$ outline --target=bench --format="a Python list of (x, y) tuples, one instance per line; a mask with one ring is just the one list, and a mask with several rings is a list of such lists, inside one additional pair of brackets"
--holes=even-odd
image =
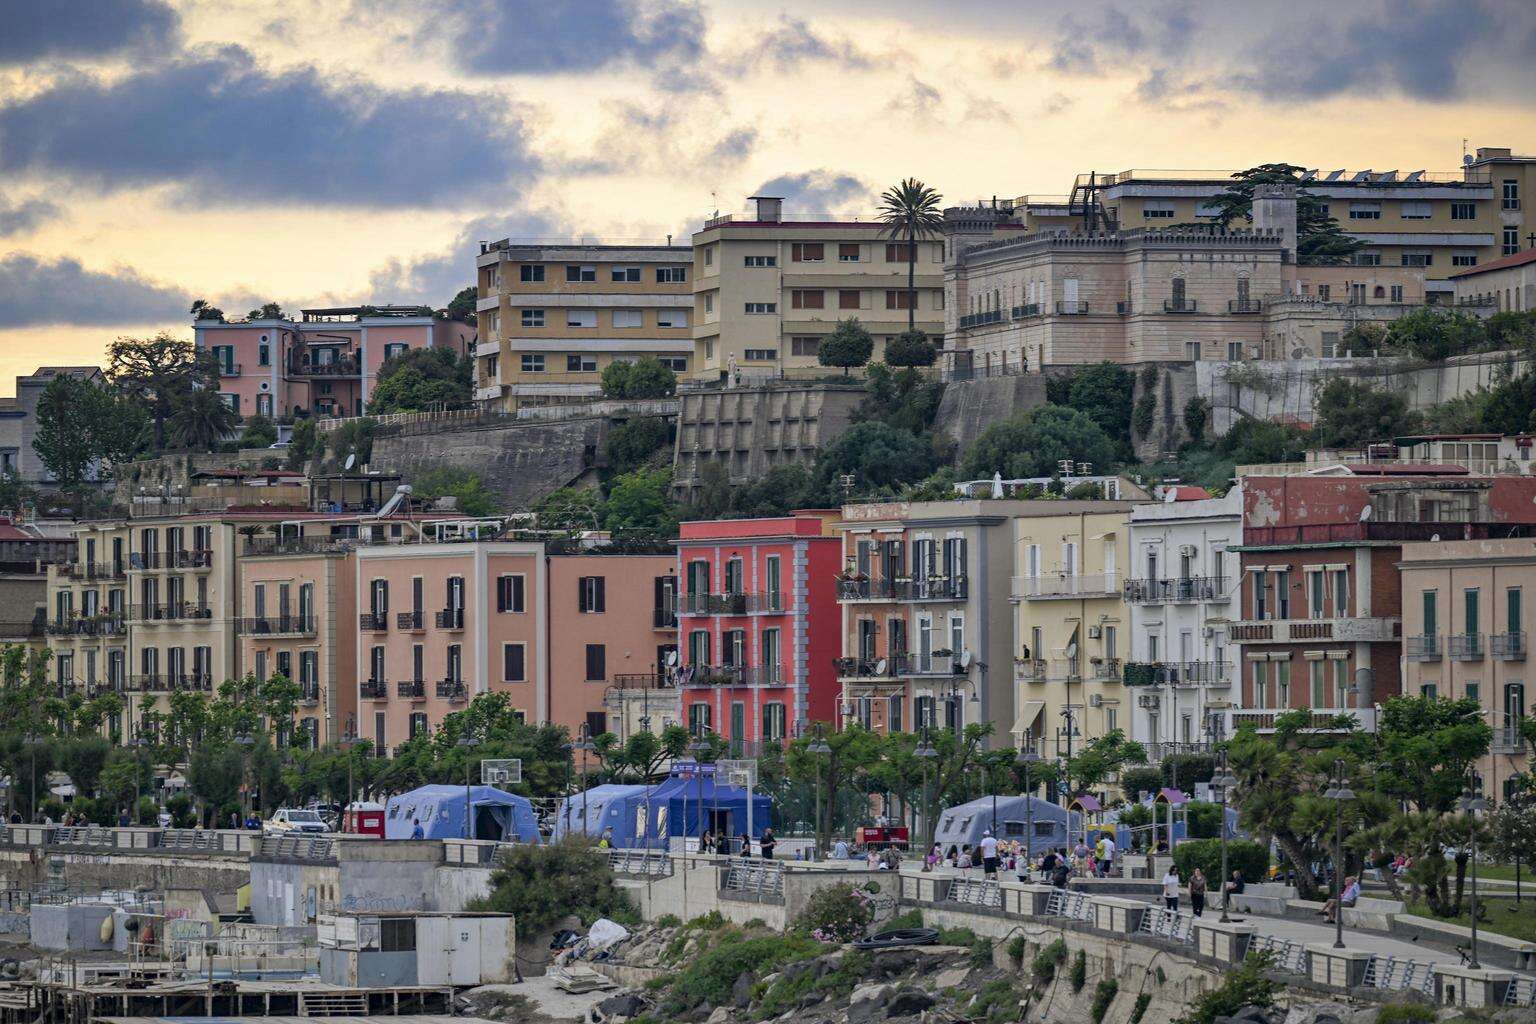
[[(1243, 893), (1233, 895), (1231, 909), (1238, 912), (1279, 916), (1285, 916), (1287, 904), (1295, 899), (1297, 891), (1293, 886), (1271, 883), (1247, 883)], [(1220, 898), (1218, 893), (1215, 905), (1219, 906)]]
[(1405, 905), (1403, 901), (1377, 898), (1360, 897), (1353, 908), (1344, 908), (1342, 913), (1344, 924), (1351, 927), (1385, 931), (1391, 931), (1393, 918), (1405, 912)]

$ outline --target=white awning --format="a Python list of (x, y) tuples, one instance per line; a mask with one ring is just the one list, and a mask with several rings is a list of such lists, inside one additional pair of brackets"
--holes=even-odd
[(1011, 731), (1016, 735), (1023, 735), (1029, 732), (1034, 723), (1038, 720), (1042, 713), (1046, 702), (1042, 700), (1030, 700), (1025, 703)]

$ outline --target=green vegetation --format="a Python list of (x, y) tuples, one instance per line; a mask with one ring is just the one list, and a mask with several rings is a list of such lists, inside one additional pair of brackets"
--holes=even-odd
[(825, 951), (824, 945), (800, 934), (744, 937), (737, 934), (723, 934), (679, 974), (664, 994), (657, 1012), (662, 1019), (674, 1018), (704, 1004), (718, 1006), (726, 1003), (738, 978), (744, 974), (756, 979), (779, 970), (790, 963), (811, 959)]
[[(1536, 941), (1536, 918), (1532, 914), (1529, 907), (1517, 905), (1513, 900), (1511, 892), (1508, 898), (1486, 899), (1486, 889), (1481, 889), (1479, 901), (1479, 930), (1497, 933), (1525, 941)], [(1465, 927), (1470, 927), (1470, 904), (1459, 913), (1448, 916), (1436, 912), (1434, 907), (1424, 901), (1409, 901), (1406, 905), (1407, 913), (1433, 917)], [(1479, 865), (1479, 878), (1483, 878), (1483, 870)]]
[(307, 462), (321, 452), (321, 446), (315, 422), (307, 417), (295, 422), (290, 439), (290, 444), (286, 454), (288, 469), (301, 470)]
[(1042, 948), (1033, 961), (1031, 967), (1031, 977), (1036, 987), (1040, 988), (1050, 983), (1055, 977), (1058, 967), (1067, 960), (1069, 952), (1064, 940), (1058, 938)]
[(676, 374), (654, 357), (646, 356), (634, 361), (614, 361), (604, 368), (601, 377), (601, 388), (604, 396), (613, 399), (639, 400), (662, 398), (675, 394)]
[(1128, 1020), (1128, 1024), (1141, 1024), (1152, 998), (1151, 993), (1142, 992), (1138, 995), (1134, 1004), (1132, 1012)]
[(469, 470), (443, 464), (413, 480), (414, 496), (425, 501), (432, 501), (445, 497), (451, 497), (457, 500), (459, 511), (468, 516), (477, 517), (495, 516), (499, 510), (494, 496), (487, 490), (481, 477)]
[(108, 346), (107, 380), (121, 399), (142, 409), (152, 424), (147, 446), (156, 454), (166, 451), (170, 439), (182, 448), (207, 450), (233, 430), (239, 417), (218, 396), (219, 364), (210, 352), (197, 352), (193, 342), (162, 333), (150, 339), (119, 338)]
[(682, 922), (677, 915), (668, 913), (660, 916), (655, 920), (654, 925), (659, 928), (675, 928), (680, 926)]
[(1142, 393), (1135, 400), (1132, 412), (1131, 425), (1136, 435), (1142, 438), (1148, 437), (1153, 430), (1156, 405), (1156, 390), (1159, 378), (1159, 372), (1156, 366), (1149, 364), (1142, 369), (1139, 382)]
[(1086, 952), (1080, 949), (1074, 955), (1068, 977), (1069, 983), (1074, 993), (1080, 992), (1086, 983), (1087, 971)]
[(1016, 966), (1021, 965), (1028, 948), (1028, 937), (1022, 934), (1017, 934), (1010, 939), (1006, 947), (1006, 953)]
[(1318, 392), (1315, 399), (1316, 415), (1311, 441), (1316, 447), (1329, 449), (1355, 447), (1371, 442), (1386, 440), (1405, 432), (1414, 421), (1409, 412), (1406, 398), (1402, 395), (1377, 388), (1368, 383), (1342, 378), (1333, 378)]
[(906, 294), (908, 317), (908, 333), (914, 333), (917, 301), (915, 285), (915, 270), (918, 243), (922, 240), (940, 236), (943, 230), (942, 197), (938, 192), (915, 178), (907, 178), (882, 193), (879, 202), (879, 216), (884, 226), (884, 235), (888, 240), (904, 243), (908, 274)]
[(509, 848), (491, 878), (491, 893), (472, 904), (472, 909), (514, 914), (518, 939), (529, 940), (565, 916), (575, 914), (586, 926), (601, 917), (632, 925), (638, 923), (638, 914), (626, 892), (616, 885), (604, 851), (583, 839), (567, 838), (561, 841), (536, 845), (518, 844)]
[(1393, 1003), (1380, 1008), (1376, 1018), (1376, 1024), (1432, 1024), (1437, 1019), (1435, 1007), (1418, 1003)]
[(870, 966), (870, 956), (863, 951), (851, 950), (844, 953), (835, 967), (819, 975), (816, 971), (785, 972), (764, 991), (756, 1009), (759, 1020), (768, 1020), (776, 1018), (798, 1007), (807, 996), (814, 996), (819, 999), (845, 999), (863, 979)]
[(1230, 1016), (1247, 1006), (1271, 1007), (1280, 986), (1266, 975), (1272, 959), (1268, 954), (1250, 954), (1242, 964), (1227, 973), (1222, 984), (1216, 988), (1201, 993), (1190, 1006), (1187, 1013), (1176, 1020), (1173, 1024), (1214, 1024), (1216, 1018)]
[(609, 475), (618, 476), (635, 471), (654, 461), (657, 454), (664, 451), (669, 455), (672, 441), (672, 430), (667, 419), (660, 417), (640, 417), (625, 422), (611, 430), (603, 443), (603, 452)]
[(818, 362), (824, 366), (842, 368), (846, 377), (852, 367), (865, 365), (873, 353), (873, 338), (855, 316), (839, 322), (833, 332), (821, 341), (818, 351)]
[(965, 479), (991, 478), (996, 472), (1009, 479), (1048, 476), (1058, 472), (1058, 463), (1063, 460), (1091, 463), (1096, 472), (1115, 465), (1115, 444), (1092, 417), (1073, 409), (1046, 404), (985, 429), (961, 459), (960, 474)]
[(967, 1006), (967, 1017), (973, 1021), (983, 1021), (987, 1024), (997, 1024), (1018, 1019), (1022, 995), (1010, 979), (996, 979), (983, 985)]
[(239, 442), (239, 447), (249, 449), (268, 448), (278, 441), (278, 432), (275, 424), (266, 416), (257, 414), (246, 418), (243, 425), (244, 429)]
[(966, 927), (956, 927), (952, 928), (939, 928), (939, 945), (971, 947), (975, 942), (977, 937), (972, 930)]
[(868, 892), (861, 886), (845, 883), (827, 887), (814, 892), (801, 913), (793, 923), (794, 929), (822, 942), (842, 944), (864, 938), (874, 917), (873, 905)]
[(1127, 769), (1120, 774), (1120, 786), (1123, 792), (1132, 797), (1138, 794), (1154, 793), (1163, 787), (1162, 771), (1156, 767), (1136, 767)]
[(1101, 1024), (1108, 1010), (1119, 990), (1119, 982), (1113, 978), (1107, 978), (1096, 985), (1093, 1000), (1090, 1007), (1090, 1015), (1095, 1024)]
[(1231, 227), (1238, 219), (1251, 224), (1254, 189), (1258, 184), (1295, 184), (1297, 189), (1297, 263), (1309, 265), (1347, 265), (1351, 256), (1366, 244), (1344, 233), (1337, 221), (1330, 215), (1328, 201), (1311, 192), (1311, 183), (1303, 179), (1306, 168), (1286, 163), (1267, 163), (1234, 173), (1232, 184), (1210, 201), (1219, 210), (1216, 221), (1222, 228)]
[(938, 359), (938, 349), (923, 331), (911, 330), (894, 337), (887, 345), (883, 357), (884, 365), (892, 367), (924, 367), (933, 365)]
[(882, 925), (880, 930), (916, 929), (923, 927), (923, 920), (921, 910), (915, 908), (892, 917)]
[(473, 392), (473, 361), (449, 348), (417, 348), (408, 350), (385, 361), (379, 370), (377, 382), (370, 397), (368, 409), (372, 415), (459, 408), (469, 405)]
[[(1212, 890), (1218, 889), (1217, 880), (1221, 878), (1221, 844), (1218, 838), (1184, 840), (1178, 843), (1174, 850), (1174, 861), (1181, 878), (1187, 882), (1195, 868), (1200, 868)], [(1266, 877), (1269, 861), (1267, 847), (1248, 840), (1228, 839), (1228, 859), (1229, 871), (1241, 871), (1246, 880), (1257, 881)]]
[(32, 447), (64, 492), (74, 497), (78, 509), (83, 507), (88, 480), (94, 475), (107, 475), (113, 465), (131, 458), (145, 427), (145, 416), (137, 403), (121, 398), (113, 388), (67, 375), (58, 375), (46, 385), (38, 402), (38, 424)]
[(445, 318), (473, 325), (477, 322), (477, 294), (475, 286), (471, 285), (465, 287), (456, 293), (442, 312)]

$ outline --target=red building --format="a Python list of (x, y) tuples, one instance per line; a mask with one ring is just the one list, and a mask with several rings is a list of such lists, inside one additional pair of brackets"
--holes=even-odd
[(693, 732), (717, 732), (742, 753), (755, 754), (765, 744), (798, 735), (809, 721), (835, 722), (838, 690), (834, 661), (840, 652), (841, 617), (835, 589), (842, 541), (830, 528), (839, 517), (837, 510), (809, 510), (783, 517), (682, 523), (678, 543), (681, 592), (678, 599), (679, 669), (677, 675), (682, 714)]

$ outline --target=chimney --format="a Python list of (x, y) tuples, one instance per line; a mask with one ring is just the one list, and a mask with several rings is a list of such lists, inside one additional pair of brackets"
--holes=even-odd
[(1252, 221), (1255, 231), (1279, 234), (1287, 262), (1294, 259), (1297, 241), (1297, 187), (1293, 183), (1255, 184), (1252, 208)]
[(761, 196), (753, 196), (748, 199), (756, 204), (756, 220), (760, 222), (777, 223), (781, 221), (783, 197)]

